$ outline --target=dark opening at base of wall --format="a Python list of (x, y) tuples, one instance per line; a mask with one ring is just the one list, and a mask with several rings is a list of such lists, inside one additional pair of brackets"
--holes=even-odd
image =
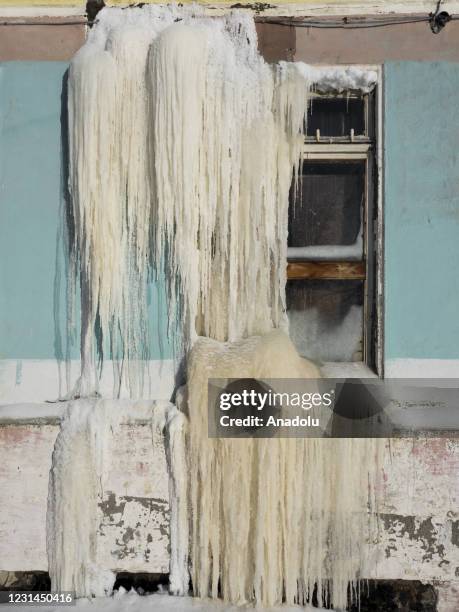
[(146, 593), (153, 593), (163, 589), (167, 592), (169, 581), (168, 574), (146, 573), (141, 573), (122, 572), (117, 573), (114, 590), (116, 590), (122, 587), (128, 591), (133, 587), (139, 594)]
[(11, 572), (9, 571), (0, 571), (0, 591), (39, 591), (48, 592), (51, 588), (51, 581), (48, 572), (40, 571)]
[(354, 605), (350, 608), (350, 612), (391, 612), (395, 611), (402, 612), (437, 612), (437, 594), (435, 589), (432, 585), (424, 584), (420, 581), (394, 580), (376, 580), (363, 583), (361, 587), (360, 605)]
[[(372, 580), (370, 581), (362, 581), (360, 589), (360, 604), (354, 604), (349, 608), (349, 612), (437, 612), (437, 595), (434, 587), (428, 584), (424, 584), (419, 581), (393, 580)], [(49, 574), (42, 571), (14, 572), (0, 571), (0, 591), (50, 591), (51, 585)], [(168, 587), (168, 574), (148, 573), (120, 572), (116, 576), (114, 591), (122, 587), (128, 591), (133, 588), (140, 594), (162, 591), (166, 592)], [(313, 607), (318, 607), (317, 594), (314, 593), (311, 603)]]

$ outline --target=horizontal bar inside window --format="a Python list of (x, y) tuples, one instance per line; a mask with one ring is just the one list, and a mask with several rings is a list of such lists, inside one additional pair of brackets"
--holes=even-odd
[(314, 279), (343, 280), (349, 279), (356, 280), (365, 280), (366, 276), (366, 264), (364, 261), (358, 262), (344, 262), (340, 261), (328, 262), (300, 262), (296, 261), (287, 263), (287, 280)]

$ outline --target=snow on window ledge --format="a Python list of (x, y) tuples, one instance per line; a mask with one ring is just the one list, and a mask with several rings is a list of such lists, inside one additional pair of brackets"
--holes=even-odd
[(322, 375), (326, 378), (377, 378), (377, 374), (366, 364), (363, 362), (325, 362), (320, 367)]

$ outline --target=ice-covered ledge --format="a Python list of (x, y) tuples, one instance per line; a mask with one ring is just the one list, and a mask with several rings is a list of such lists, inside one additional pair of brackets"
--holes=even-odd
[[(19, 424), (24, 425), (58, 425), (69, 403), (65, 401), (57, 402), (47, 401), (21, 401), (8, 399), (4, 400), (0, 399), (0, 426)], [(322, 365), (321, 370), (324, 377), (331, 378), (375, 378), (376, 374), (363, 362), (330, 362)], [(165, 366), (165, 373), (168, 379), (167, 384), (161, 386), (162, 392), (155, 399), (167, 399), (171, 396), (172, 384), (171, 365), (168, 361)], [(138, 424), (146, 423), (150, 418), (146, 413), (143, 417), (138, 412), (132, 421)]]
[[(11, 425), (59, 425), (66, 409), (73, 402), (67, 401), (60, 402), (31, 403), (0, 405), (0, 426)], [(127, 425), (150, 425), (155, 406), (155, 401), (144, 401), (139, 403), (129, 400), (114, 400), (122, 403), (135, 405), (135, 413), (124, 423)]]
[[(6, 406), (10, 404), (43, 405), (40, 409), (41, 416), (46, 413), (46, 406), (70, 392), (79, 376), (81, 371), (81, 361), (72, 359), (68, 364), (60, 363), (55, 359), (0, 359), (0, 406)], [(155, 359), (148, 362), (145, 369), (145, 397), (164, 400), (170, 399), (175, 385), (175, 373), (176, 365), (173, 359)], [(99, 387), (101, 397), (113, 397), (116, 386), (115, 382), (113, 362), (105, 360)], [(51, 417), (55, 417), (54, 412), (58, 407), (49, 407)], [(122, 391), (121, 397), (127, 399), (128, 395)], [(67, 380), (70, 381), (70, 388), (67, 387)]]

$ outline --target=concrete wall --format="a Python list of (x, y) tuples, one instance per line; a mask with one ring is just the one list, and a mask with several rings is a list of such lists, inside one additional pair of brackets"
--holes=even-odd
[[(150, 424), (125, 424), (120, 428), (114, 443), (118, 452), (112, 456), (107, 476), (103, 484), (104, 495), (99, 501), (98, 557), (102, 566), (119, 571), (169, 573), (169, 510), (167, 468), (162, 437), (158, 435), (153, 438)], [(0, 485), (3, 493), (0, 499), (0, 571), (47, 571), (46, 534), (46, 517), (49, 473), (53, 447), (59, 429), (57, 419), (49, 419), (33, 426), (17, 420), (15, 424), (0, 425)]]
[(427, 23), (417, 23), (378, 28), (360, 29), (330, 29), (296, 28), (295, 59), (311, 63), (337, 64), (379, 64), (384, 62), (397, 60), (404, 61), (459, 61), (459, 22), (452, 22), (442, 31), (436, 35), (432, 33)]
[[(414, 579), (440, 585), (446, 603), (450, 598), (451, 604), (443, 607), (444, 612), (457, 612), (458, 600), (452, 601), (456, 574), (459, 570), (459, 526), (457, 480), (459, 465), (459, 447), (445, 439), (394, 440), (387, 444), (384, 455), (378, 542), (369, 549), (361, 577), (371, 579)], [(151, 441), (151, 428), (144, 424), (129, 423), (121, 426), (115, 441), (117, 452), (111, 457), (109, 473), (102, 485), (104, 495), (99, 504), (98, 560), (101, 565), (116, 571), (168, 573), (169, 506), (165, 456), (162, 438), (158, 435)], [(0, 489), (9, 493), (0, 497), (0, 571), (47, 570), (45, 534), (48, 479), (52, 449), (58, 429), (57, 419), (48, 419), (48, 425), (33, 423), (30, 418), (0, 426)]]

